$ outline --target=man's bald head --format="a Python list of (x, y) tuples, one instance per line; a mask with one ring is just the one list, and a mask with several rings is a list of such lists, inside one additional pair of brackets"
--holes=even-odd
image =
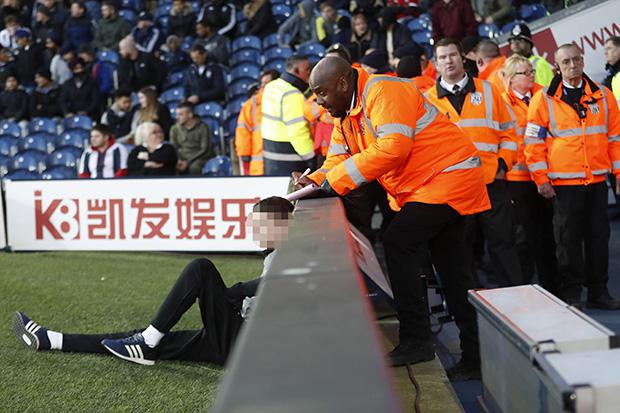
[(310, 76), (309, 83), (311, 88), (317, 97), (317, 103), (326, 108), (333, 117), (344, 117), (349, 107), (356, 87), (355, 80), (355, 71), (346, 60), (339, 57), (329, 56), (319, 61), (312, 71)]
[(579, 49), (575, 44), (571, 43), (567, 43), (562, 45), (558, 47), (554, 53), (554, 60), (556, 61), (558, 60), (558, 56), (559, 54), (563, 54), (567, 52), (575, 52), (581, 55), (581, 51)]
[(310, 74), (310, 79), (309, 83), (311, 88), (317, 87), (324, 84), (329, 81), (343, 77), (347, 77), (353, 70), (348, 62), (340, 57), (332, 56), (328, 56), (319, 61)]
[(491, 40), (487, 39), (482, 39), (476, 47), (476, 53), (478, 57), (486, 61), (500, 56), (500, 50), (497, 44)]

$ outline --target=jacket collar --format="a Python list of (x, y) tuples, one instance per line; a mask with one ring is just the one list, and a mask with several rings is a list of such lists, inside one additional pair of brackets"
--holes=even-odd
[[(583, 83), (582, 85), (584, 93), (584, 97), (591, 99), (602, 99), (603, 96), (599, 86), (584, 73), (582, 77), (583, 79)], [(562, 96), (563, 90), (562, 83), (562, 79), (561, 75), (556, 75), (552, 80), (548, 88), (547, 93), (550, 97), (560, 100)]]
[(299, 90), (303, 93), (305, 93), (308, 88), (308, 84), (298, 77), (288, 72), (285, 72), (279, 77)]
[[(505, 96), (509, 101), (510, 104), (513, 105), (518, 102), (523, 102), (524, 104), (523, 100), (518, 97), (517, 97), (512, 88), (508, 85), (505, 89)], [(534, 82), (534, 85), (531, 91), (531, 93), (532, 97), (539, 91), (543, 89), (544, 88), (540, 85)]]
[[(449, 91), (444, 88), (441, 84), (441, 77), (439, 77), (436, 82), (437, 92), (437, 96), (438, 98), (442, 98), (452, 94), (452, 91)], [(470, 76), (468, 76), (468, 80), (463, 90), (466, 93), (472, 93), (476, 91), (475, 84), (473, 78)]]
[(91, 149), (96, 152), (105, 153), (111, 146), (115, 144), (115, 140), (114, 136), (109, 136), (108, 142), (105, 148), (101, 151), (91, 145)]
[(486, 80), (493, 73), (497, 70), (499, 70), (504, 64), (506, 60), (506, 56), (501, 56), (494, 59), (487, 65), (483, 71), (479, 71), (478, 76), (481, 79)]
[(355, 92), (354, 91), (356, 98), (354, 107), (350, 111), (348, 116), (358, 116), (362, 109), (362, 104), (363, 92), (366, 84), (370, 78), (370, 76), (367, 72), (360, 68), (354, 68), (357, 73), (357, 88)]

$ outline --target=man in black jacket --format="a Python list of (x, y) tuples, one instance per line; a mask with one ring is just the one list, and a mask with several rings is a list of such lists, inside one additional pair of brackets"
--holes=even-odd
[(131, 132), (131, 124), (134, 113), (132, 106), (131, 90), (124, 88), (119, 88), (114, 94), (114, 102), (104, 113), (101, 118), (101, 123), (108, 126), (111, 132), (115, 137), (116, 141), (122, 143), (127, 143), (129, 137)]
[(69, 65), (73, 73), (73, 78), (67, 81), (62, 85), (60, 99), (60, 103), (63, 115), (67, 117), (77, 115), (87, 115), (95, 119), (99, 117), (100, 111), (100, 98), (99, 87), (95, 79), (93, 79), (92, 74), (87, 72), (84, 60), (78, 57), (71, 61)]
[(194, 44), (190, 50), (190, 54), (193, 64), (187, 69), (184, 81), (185, 98), (194, 105), (200, 103), (210, 101), (220, 101), (225, 99), (225, 82), (223, 72), (219, 65), (208, 62), (208, 56), (204, 47), (199, 44)]
[[(162, 304), (150, 325), (145, 329), (121, 333), (83, 335), (79, 334), (62, 334), (40, 326), (23, 313), (17, 311), (13, 318), (13, 330), (18, 341), (34, 351), (49, 350), (60, 350), (64, 352), (74, 352), (112, 354), (122, 359), (144, 365), (152, 365), (158, 360), (170, 359), (200, 361), (223, 365), (228, 357), (245, 318), (249, 315), (261, 278), (246, 282), (241, 282), (227, 288), (214, 264), (209, 259), (195, 259), (186, 266)], [(280, 246), (285, 240), (289, 221), (292, 217), (293, 205), (283, 198), (269, 197), (254, 205), (252, 215), (252, 226), (253, 238), (261, 248), (267, 248), (262, 276), (267, 272), (277, 251), (270, 250)], [(194, 331), (169, 331), (197, 299), (204, 328)]]
[(25, 86), (30, 86), (34, 85), (34, 75), (39, 68), (43, 67), (44, 53), (44, 47), (33, 43), (31, 31), (26, 28), (21, 28), (16, 31), (16, 41), (18, 48), (15, 52), (15, 68), (20, 78), (21, 83)]
[(30, 98), (30, 113), (32, 117), (62, 117), (62, 112), (59, 101), (60, 99), (60, 88), (56, 83), (52, 81), (50, 72), (46, 67), (38, 70), (35, 76), (35, 82), (37, 85)]
[(394, 51), (401, 47), (413, 44), (412, 35), (408, 28), (398, 23), (397, 22), (397, 13), (395, 9), (391, 7), (386, 7), (379, 13), (379, 21), (381, 29), (371, 42), (371, 47), (383, 52), (389, 63), (394, 57)]
[(202, 45), (206, 51), (210, 61), (228, 66), (229, 64), (229, 59), (230, 41), (225, 37), (217, 33), (216, 25), (213, 21), (213, 17), (207, 17), (205, 20), (201, 21), (196, 24), (196, 43)]
[(28, 96), (24, 90), (20, 88), (18, 78), (16, 74), (11, 74), (6, 77), (4, 91), (0, 92), (0, 118), (17, 122), (28, 119)]
[(167, 75), (166, 66), (158, 59), (151, 54), (139, 51), (136, 46), (135, 41), (130, 35), (121, 40), (119, 44), (119, 52), (121, 57), (118, 71), (119, 81), (119, 87), (124, 87), (136, 92), (145, 87), (154, 86), (160, 93)]

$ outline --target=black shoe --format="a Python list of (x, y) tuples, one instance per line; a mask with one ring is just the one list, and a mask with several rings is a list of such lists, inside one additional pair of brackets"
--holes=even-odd
[(617, 300), (610, 296), (609, 292), (605, 292), (595, 297), (589, 297), (585, 305), (589, 308), (595, 309), (612, 310), (620, 310), (620, 301)]
[(446, 369), (446, 373), (450, 381), (460, 381), (477, 380), (481, 380), (481, 372), (479, 364), (466, 363), (461, 360), (456, 364), (447, 370)]
[(434, 360), (435, 354), (433, 346), (431, 342), (428, 342), (421, 344), (413, 342), (403, 342), (396, 346), (392, 351), (387, 354), (391, 365), (395, 367), (410, 364), (415, 364), (421, 362)]

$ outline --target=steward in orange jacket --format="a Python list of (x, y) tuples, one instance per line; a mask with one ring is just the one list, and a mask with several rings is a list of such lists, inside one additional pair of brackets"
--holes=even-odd
[(492, 84), (500, 90), (504, 90), (504, 84), (501, 73), (501, 70), (506, 61), (506, 57), (501, 56), (500, 50), (497, 44), (493, 41), (489, 39), (482, 39), (476, 47), (476, 52), (478, 59), (478, 78), (487, 81)]
[(525, 146), (526, 161), (541, 194), (547, 198), (554, 198), (554, 226), (558, 266), (562, 282), (560, 294), (567, 303), (580, 306), (582, 284), (588, 288), (588, 307), (612, 310), (620, 309), (620, 301), (613, 299), (607, 290), (610, 233), (607, 211), (608, 192), (605, 178), (610, 172), (620, 177), (620, 113), (611, 90), (593, 81), (583, 73), (584, 61), (580, 51), (574, 44), (561, 45), (555, 53), (555, 60), (562, 74), (554, 77), (549, 86), (534, 96), (528, 111), (528, 123), (525, 135)]
[(510, 197), (503, 179), (505, 172), (510, 170), (516, 157), (518, 147), (513, 119), (500, 91), (486, 81), (470, 78), (465, 71), (461, 46), (458, 42), (450, 39), (442, 39), (435, 44), (435, 52), (437, 68), (441, 76), (434, 87), (424, 94), (440, 111), (448, 116), (452, 122), (458, 125), (473, 142), (480, 153), (484, 174), (484, 179), (491, 202), (492, 210), (480, 214), (474, 219), (469, 220), (466, 234), (470, 245), (474, 245), (477, 221), (482, 228), (487, 244), (491, 260), (500, 286), (508, 286), (522, 284), (522, 277), (518, 257), (515, 247), (514, 218)]
[(262, 116), (261, 112), (262, 88), (243, 104), (237, 121), (237, 125), (235, 133), (235, 147), (238, 157), (242, 160), (243, 175), (263, 175), (264, 171), (263, 156), (262, 157), (263, 147), (260, 125)]
[(305, 102), (304, 109), (304, 116), (308, 122), (311, 133), (314, 139), (314, 149), (316, 154), (321, 154), (324, 158), (327, 154), (333, 128), (333, 120), (327, 111), (316, 103), (316, 95), (312, 94)]
[(400, 323), (400, 343), (389, 355), (393, 366), (434, 359), (424, 284), (419, 277), (419, 263), (414, 251), (428, 244), (435, 264), (445, 278), (452, 311), (461, 330), (463, 358), (455, 373), (479, 372), (479, 361), (475, 314), (465, 295), (473, 283), (463, 239), (464, 216), (489, 209), (477, 151), (469, 139), (421, 95), (411, 80), (379, 75), (372, 76), (361, 70), (352, 69), (343, 59), (327, 57), (320, 61), (311, 73), (310, 84), (317, 97), (317, 102), (328, 110), (336, 122), (327, 158), (321, 168), (300, 181), (300, 185), (315, 183), (342, 196), (376, 179), (394, 199), (400, 209), (383, 235), (388, 269)]

